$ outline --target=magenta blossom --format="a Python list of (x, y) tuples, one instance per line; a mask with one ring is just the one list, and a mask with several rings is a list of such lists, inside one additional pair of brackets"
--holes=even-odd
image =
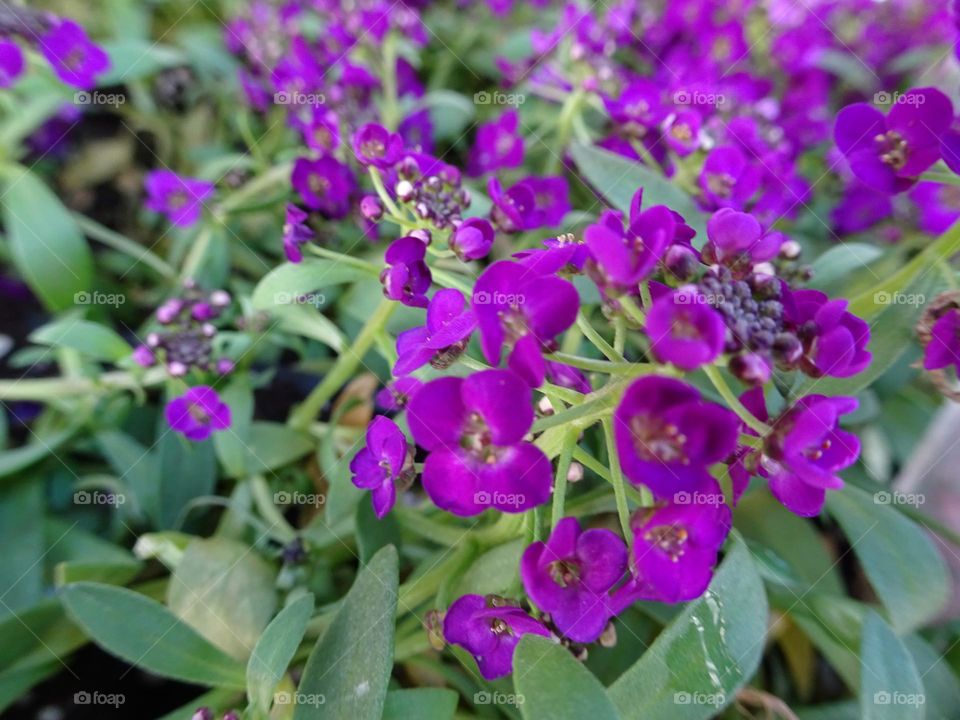
[(446, 368), (463, 352), (476, 325), (474, 313), (467, 307), (465, 298), (458, 289), (441, 289), (433, 296), (427, 309), (426, 325), (405, 330), (398, 335), (396, 342), (398, 359), (393, 368), (394, 375), (407, 375), (429, 362), (435, 367)]
[(307, 243), (315, 237), (315, 232), (306, 224), (310, 215), (294, 204), (288, 204), (286, 208), (286, 216), (283, 228), (283, 249), (288, 260), (292, 263), (298, 263), (302, 261), (303, 257), (301, 246)]
[(408, 236), (395, 240), (388, 248), (385, 255), (387, 266), (381, 273), (380, 277), (385, 297), (412, 307), (428, 307), (428, 302), (425, 294), (431, 285), (431, 272), (425, 261), (426, 245), (416, 237)]
[(361, 164), (377, 167), (382, 170), (392, 167), (401, 157), (404, 149), (403, 140), (399, 134), (391, 132), (381, 125), (373, 123), (368, 123), (360, 128), (355, 134), (353, 140), (353, 147), (354, 153)]
[(573, 517), (561, 519), (546, 542), (536, 542), (527, 547), (521, 560), (520, 571), (525, 590), (531, 601), (542, 611), (549, 614), (553, 622), (562, 634), (578, 643), (589, 643), (598, 639), (612, 616), (609, 594), (612, 588), (624, 578), (627, 568), (628, 553), (624, 541), (616, 534), (606, 529), (591, 529), (582, 531), (577, 520)]
[(822, 508), (827, 490), (843, 488), (843, 480), (835, 473), (855, 463), (859, 455), (860, 445), (856, 436), (839, 428), (839, 416), (852, 412), (859, 406), (856, 398), (847, 396), (827, 397), (820, 395), (809, 395), (801, 398), (773, 423), (773, 432), (765, 438), (761, 469), (768, 478), (771, 492), (787, 508), (800, 516), (812, 516), (818, 514)]
[(184, 395), (174, 398), (167, 403), (165, 410), (166, 419), (172, 430), (181, 433), (191, 441), (204, 441), (215, 431), (223, 430), (231, 426), (231, 414), (230, 407), (222, 401), (215, 390), (208, 386), (197, 386), (188, 389)]
[(146, 207), (155, 212), (165, 214), (170, 222), (177, 227), (189, 227), (199, 220), (205, 203), (216, 191), (213, 183), (198, 179), (182, 177), (169, 170), (156, 170), (148, 173), (145, 179), (145, 186), (148, 196), (145, 203)]
[(388, 411), (401, 410), (407, 406), (411, 397), (423, 386), (423, 382), (411, 376), (405, 376), (393, 380), (377, 393), (375, 400), (377, 405), (381, 408)]
[(345, 217), (350, 211), (352, 196), (356, 188), (356, 181), (349, 168), (332, 157), (327, 156), (314, 160), (300, 157), (295, 161), (291, 178), (291, 182), (295, 190), (299, 193), (307, 207), (320, 212), (330, 219), (339, 219)]
[(468, 174), (476, 177), (495, 170), (519, 167), (524, 161), (524, 141), (518, 131), (519, 113), (514, 108), (504, 113), (496, 121), (479, 125), (475, 143), (470, 153), (468, 164)]
[(521, 608), (501, 598), (471, 594), (459, 597), (448, 609), (444, 619), (443, 631), (446, 641), (463, 647), (474, 656), (483, 677), (490, 681), (512, 673), (513, 654), (520, 639), (524, 634), (534, 634), (549, 638), (550, 633), (542, 623), (534, 619)]
[(744, 265), (751, 269), (753, 264), (768, 261), (776, 257), (785, 238), (780, 232), (765, 232), (759, 222), (751, 215), (728, 208), (724, 208), (714, 213), (707, 224), (707, 233), (709, 241), (705, 249), (705, 253), (719, 262), (731, 266)]
[(846, 311), (848, 303), (845, 299), (830, 300), (822, 291), (803, 289), (792, 292), (790, 300), (786, 305), (788, 319), (798, 328), (797, 333), (804, 344), (804, 370), (814, 376), (848, 377), (864, 370), (873, 358), (871, 352), (866, 349), (870, 340), (870, 328), (866, 322)]
[(524, 439), (534, 420), (531, 391), (522, 379), (509, 370), (488, 370), (475, 373), (467, 378), (443, 377), (429, 382), (414, 395), (408, 406), (408, 424), (416, 442), (429, 453), (424, 464), (422, 479), (424, 489), (438, 507), (454, 514), (465, 516), (476, 515), (491, 506), (508, 513), (522, 512), (543, 503), (549, 498), (552, 478), (550, 461), (538, 447)]
[(624, 292), (634, 287), (652, 273), (664, 252), (674, 239), (677, 229), (677, 221), (674, 212), (662, 205), (652, 207), (642, 212), (631, 213), (630, 222), (625, 229), (618, 213), (605, 212), (598, 223), (588, 226), (584, 232), (584, 239), (598, 270), (598, 283), (607, 288)]
[(941, 92), (933, 88), (919, 88), (895, 97), (895, 102), (887, 116), (868, 104), (858, 103), (843, 108), (836, 117), (835, 138), (837, 146), (846, 157), (852, 171), (861, 181), (878, 190), (889, 193), (902, 192), (912, 186), (918, 176), (941, 158), (941, 138), (949, 129), (953, 121), (952, 102)]
[(13, 40), (0, 39), (0, 88), (6, 88), (12, 86), (19, 78), (22, 74), (25, 68), (25, 61), (22, 50)]
[(475, 217), (464, 220), (454, 232), (449, 242), (450, 247), (460, 260), (465, 262), (486, 257), (493, 245), (495, 237), (495, 231), (487, 220)]
[(684, 370), (688, 371), (712, 362), (722, 353), (725, 344), (726, 326), (722, 316), (706, 302), (707, 298), (690, 285), (674, 292), (662, 295), (652, 305), (646, 319), (645, 329), (650, 339), (652, 351), (661, 362), (669, 362)]
[(366, 446), (359, 451), (350, 462), (353, 483), (356, 487), (371, 491), (371, 500), (376, 516), (381, 519), (392, 509), (396, 500), (396, 485), (404, 481), (404, 475), (410, 475), (412, 468), (407, 469), (408, 464), (412, 466), (412, 455), (408, 458), (408, 449), (406, 439), (401, 431), (393, 421), (383, 416), (378, 416), (369, 425), (366, 432)]
[(679, 492), (694, 492), (713, 482), (707, 468), (733, 454), (737, 444), (739, 421), (732, 412), (716, 404), (704, 401), (696, 388), (679, 380), (656, 376), (646, 376), (636, 380), (627, 389), (614, 414), (614, 428), (618, 453), (624, 473), (632, 482), (648, 486), (657, 497), (668, 498)]
[(488, 192), (494, 205), (491, 215), (491, 219), (497, 227), (506, 232), (516, 232), (556, 226), (561, 222), (571, 207), (568, 196), (569, 190), (566, 180), (562, 177), (540, 177), (530, 176), (518, 182), (507, 191), (503, 190), (497, 178), (491, 177), (488, 183)]
[(960, 310), (951, 308), (937, 318), (931, 329), (931, 338), (925, 349), (923, 367), (927, 370), (936, 370), (945, 368), (953, 365), (960, 374)]
[(706, 157), (699, 180), (703, 195), (702, 199), (705, 206), (712, 208), (731, 207), (740, 209), (745, 208), (760, 188), (761, 180), (760, 173), (740, 148), (731, 146), (714, 148)]
[(82, 90), (89, 90), (96, 86), (98, 76), (110, 69), (110, 59), (103, 49), (91, 42), (84, 29), (78, 24), (70, 20), (60, 20), (45, 34), (38, 41), (42, 53), (62, 82)]

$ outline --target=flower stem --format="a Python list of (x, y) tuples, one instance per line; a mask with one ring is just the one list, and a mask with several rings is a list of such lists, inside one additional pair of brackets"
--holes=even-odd
[(613, 485), (618, 515), (621, 527), (625, 539), (628, 543), (631, 537), (630, 522), (630, 513), (627, 501), (625, 483), (621, 470), (613, 430), (613, 422), (611, 417), (607, 417), (602, 422), (610, 469)]
[(149, 266), (165, 277), (171, 279), (176, 278), (177, 274), (174, 268), (147, 248), (133, 240), (102, 225), (80, 213), (73, 213), (73, 217), (84, 233), (92, 238), (117, 251), (128, 255), (136, 260)]
[(371, 166), (368, 168), (370, 177), (378, 196), (387, 208), (390, 214), (394, 216), (393, 222), (399, 222), (403, 216), (403, 214), (390, 195), (387, 191), (382, 177), (378, 168)]
[(763, 436), (769, 433), (771, 429), (768, 425), (757, 418), (743, 405), (715, 366), (705, 365), (703, 370), (714, 386), (733, 412), (749, 427)]
[(379, 277), (380, 268), (371, 262), (345, 254), (330, 250), (321, 246), (311, 244), (306, 247), (314, 254), (362, 270), (369, 273), (375, 277)]
[(565, 498), (567, 485), (567, 478), (572, 457), (580, 431), (571, 427), (564, 436), (559, 457), (555, 479), (551, 520), (551, 529), (555, 528), (564, 515)]
[(618, 298), (618, 302), (628, 317), (642, 327), (645, 325), (645, 312), (639, 308), (630, 296), (624, 295)]
[(583, 313), (580, 313), (577, 318), (577, 327), (582, 331), (584, 335), (600, 352), (610, 360), (616, 362), (620, 362), (624, 361), (624, 357), (619, 353), (597, 333), (596, 329), (592, 326)]
[(372, 346), (377, 336), (397, 307), (398, 303), (384, 298), (362, 329), (351, 346), (343, 351), (327, 375), (311, 392), (301, 405), (294, 410), (289, 419), (288, 424), (295, 429), (306, 430), (324, 406), (343, 385), (349, 380), (367, 352)]

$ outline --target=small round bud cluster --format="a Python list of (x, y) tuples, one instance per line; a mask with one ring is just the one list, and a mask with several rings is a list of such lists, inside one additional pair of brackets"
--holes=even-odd
[(425, 175), (414, 158), (407, 156), (397, 164), (398, 180), (394, 189), (400, 202), (410, 207), (419, 219), (431, 222), (436, 228), (440, 229), (457, 225), (462, 219), (462, 212), (470, 206), (471, 199), (468, 191), (462, 187), (461, 172), (451, 165), (434, 166), (430, 168), (431, 174)]
[(213, 341), (218, 331), (212, 321), (218, 319), (231, 302), (230, 294), (222, 290), (216, 290), (208, 293), (198, 288), (192, 280), (185, 283), (183, 295), (166, 300), (157, 310), (155, 316), (162, 329), (148, 334), (145, 343), (134, 350), (133, 359), (142, 366), (149, 367), (162, 361), (170, 374), (175, 377), (183, 377), (193, 368), (205, 371), (215, 370), (219, 374), (229, 373), (233, 368), (233, 362), (226, 358), (213, 359)]

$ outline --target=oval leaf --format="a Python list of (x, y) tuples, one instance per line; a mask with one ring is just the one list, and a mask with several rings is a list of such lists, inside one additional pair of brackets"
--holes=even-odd
[(314, 607), (313, 595), (305, 594), (280, 611), (263, 632), (256, 645), (247, 665), (247, 689), (251, 704), (265, 714), (269, 712), (274, 690), (285, 673), (304, 634)]
[(861, 648), (861, 678), (860, 697), (861, 719), (866, 720), (923, 720), (925, 711), (924, 687), (914, 664), (912, 656), (890, 627), (874, 611), (868, 611), (864, 621)]

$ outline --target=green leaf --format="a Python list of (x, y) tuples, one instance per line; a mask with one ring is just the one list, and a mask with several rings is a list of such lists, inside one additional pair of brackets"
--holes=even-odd
[(468, 594), (506, 594), (517, 578), (519, 563), (525, 547), (521, 538), (513, 541), (501, 544), (486, 552), (474, 562), (463, 576), (457, 586), (457, 595)]
[(897, 632), (904, 633), (918, 627), (933, 618), (943, 607), (949, 596), (948, 573), (942, 557), (924, 530), (889, 504), (884, 504), (863, 490), (848, 485), (840, 491), (828, 493), (826, 506), (829, 513), (841, 526), (881, 602), (887, 610), (889, 619)]
[(355, 512), (356, 516), (355, 520), (357, 543), (361, 562), (368, 562), (379, 550), (388, 545), (400, 546), (401, 538), (400, 526), (393, 513), (389, 513), (381, 519), (377, 518), (369, 498), (357, 504)]
[(0, 478), (7, 477), (15, 474), (54, 453), (76, 433), (77, 427), (72, 427), (43, 436), (36, 437), (35, 441), (17, 448), (0, 452)]
[(701, 241), (705, 240), (706, 218), (688, 194), (656, 171), (642, 164), (599, 148), (575, 142), (571, 148), (571, 153), (579, 169), (595, 190), (606, 198), (614, 207), (629, 215), (631, 199), (638, 188), (643, 188), (643, 208), (662, 204), (681, 214), (689, 225), (696, 230)]
[(252, 471), (260, 473), (270, 471), (288, 464), (304, 456), (314, 448), (314, 441), (311, 436), (291, 429), (284, 424), (268, 422), (253, 422), (250, 429), (248, 450), (250, 457), (250, 467)]
[(618, 720), (618, 715), (613, 703), (598, 679), (579, 662), (573, 658), (569, 651), (552, 640), (533, 635), (525, 635), (520, 641), (515, 653), (513, 680), (518, 696), (523, 696), (523, 703), (519, 706), (523, 717), (528, 719), (549, 718), (556, 720), (577, 720), (588, 717), (594, 720)]
[(297, 264), (288, 263), (280, 266), (265, 275), (254, 290), (251, 301), (255, 310), (271, 310), (278, 306), (287, 306), (299, 296), (321, 293), (326, 288), (353, 282), (371, 276), (362, 269), (344, 263), (331, 260), (308, 258)]
[(956, 715), (956, 709), (960, 707), (960, 682), (942, 655), (918, 635), (914, 634), (903, 639), (903, 643), (910, 652), (915, 666), (923, 682), (925, 698), (925, 720), (949, 720)]
[(96, 643), (112, 654), (153, 673), (195, 684), (245, 688), (244, 666), (210, 644), (161, 604), (133, 591), (106, 585), (85, 582), (71, 585), (61, 590), (60, 597), (71, 617)]
[(306, 593), (281, 610), (265, 629), (257, 643), (247, 665), (247, 689), (251, 704), (264, 714), (268, 713), (272, 702), (274, 690), (284, 675), (294, 655), (305, 632), (314, 607), (313, 595)]
[(75, 296), (88, 290), (91, 282), (93, 264), (90, 250), (76, 222), (54, 193), (36, 175), (24, 168), (15, 166), (6, 169), (4, 176), (6, 183), (3, 195), (3, 219), (13, 261), (22, 276), (48, 309), (61, 310), (75, 306)]
[(819, 68), (835, 75), (853, 87), (868, 93), (876, 86), (876, 76), (872, 69), (863, 62), (856, 53), (843, 52), (839, 50), (825, 49), (818, 53), (814, 64)]
[(99, 85), (103, 87), (122, 84), (148, 77), (161, 70), (186, 64), (186, 57), (183, 52), (176, 48), (156, 43), (147, 38), (126, 38), (109, 41), (103, 45), (111, 60), (111, 69), (99, 79)]
[(923, 685), (909, 652), (887, 623), (873, 611), (868, 611), (864, 621), (861, 648), (861, 659), (862, 665), (860, 695), (861, 719), (866, 720), (923, 720), (925, 698)]
[(737, 542), (728, 553), (705, 594), (688, 605), (657, 638), (649, 650), (612, 685), (609, 693), (623, 717), (648, 718), (669, 718), (673, 720), (704, 720), (717, 714), (720, 708), (733, 701), (737, 691), (753, 674), (761, 659), (766, 635), (768, 605), (762, 582), (752, 559), (742, 542)]
[(198, 497), (211, 494), (215, 486), (216, 474), (216, 460), (212, 441), (191, 442), (164, 427), (158, 441), (159, 475), (159, 487), (153, 516), (159, 528), (174, 529), (183, 519), (183, 510), (190, 501)]
[(862, 270), (871, 263), (883, 255), (883, 249), (876, 245), (852, 242), (836, 245), (820, 255), (810, 266), (813, 273), (809, 286), (823, 291), (830, 295), (836, 294), (837, 290), (842, 290), (845, 280), (849, 281), (849, 275), (854, 272)]
[(195, 539), (188, 545), (173, 574), (168, 588), (167, 603), (171, 611), (213, 644), (231, 656), (240, 659), (248, 659), (259, 636), (270, 620), (276, 607), (275, 570), (251, 548), (242, 543), (224, 538)]
[(43, 593), (43, 564), (41, 560), (47, 547), (44, 537), (42, 520), (45, 508), (43, 486), (40, 482), (25, 480), (4, 488), (0, 498), (0, 544), (3, 548), (3, 562), (0, 566), (0, 616), (17, 611), (38, 601)]
[(56, 585), (60, 586), (79, 581), (95, 581), (109, 584), (122, 585), (135, 577), (141, 567), (139, 561), (125, 549), (80, 528), (76, 524), (53, 518), (47, 518), (43, 525), (47, 549), (45, 562), (54, 567), (54, 578)]
[(323, 717), (335, 719), (381, 718), (393, 662), (395, 617), (398, 587), (398, 556), (395, 548), (388, 546), (380, 551), (360, 572), (328, 629), (311, 652), (297, 694), (308, 699), (308, 704), (297, 704), (293, 720), (309, 720), (317, 716), (316, 705), (309, 704), (310, 698), (323, 703)]
[(388, 691), (384, 706), (382, 720), (452, 720), (456, 710), (458, 699), (456, 692), (445, 688), (422, 687), (408, 689), (394, 690)]
[(105, 430), (96, 435), (97, 444), (115, 473), (131, 490), (136, 500), (136, 505), (150, 516), (154, 518), (159, 495), (160, 469), (157, 457), (145, 447), (130, 436), (115, 430)]
[(434, 136), (438, 139), (447, 139), (457, 141), (474, 117), (476, 112), (475, 104), (464, 95), (450, 90), (434, 90), (427, 93), (421, 101), (421, 106), (428, 109), (434, 128)]
[(254, 400), (248, 377), (244, 375), (236, 375), (221, 393), (221, 399), (231, 408), (231, 425), (229, 431), (216, 433), (213, 437), (217, 457), (228, 474), (235, 479), (248, 475), (249, 459), (249, 437), (254, 407)]
[(132, 348), (114, 330), (98, 323), (84, 320), (66, 318), (43, 326), (30, 334), (29, 339), (33, 343), (74, 349), (94, 359), (109, 362), (115, 362), (131, 354)]

